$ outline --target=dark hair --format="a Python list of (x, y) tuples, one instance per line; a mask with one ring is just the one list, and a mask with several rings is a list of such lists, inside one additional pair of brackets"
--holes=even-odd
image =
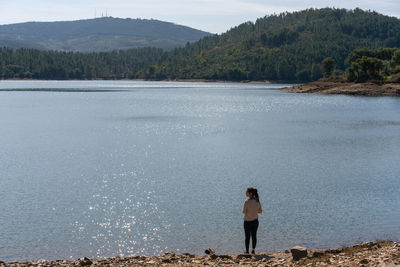
[(259, 201), (259, 197), (257, 189), (250, 187), (246, 189), (248, 190), (247, 191), (251, 194), (252, 194), (252, 198), (254, 198), (258, 203)]

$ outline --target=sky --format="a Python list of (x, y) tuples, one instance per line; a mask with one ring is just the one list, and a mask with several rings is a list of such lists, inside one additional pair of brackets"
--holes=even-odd
[(338, 0), (334, 1), (328, 0), (282, 0), (276, 1), (260, 0), (146, 0), (0, 0), (0, 24), (8, 24), (31, 21), (57, 21), (85, 19), (108, 15), (113, 17), (128, 18), (156, 19), (175, 23), (214, 33), (221, 33), (246, 21), (254, 21), (258, 18), (275, 13), (288, 12), (306, 9), (311, 7), (316, 8), (331, 7), (352, 9), (357, 7), (368, 10), (374, 10), (380, 13), (400, 18), (400, 0), (364, 0), (360, 1), (348, 0)]

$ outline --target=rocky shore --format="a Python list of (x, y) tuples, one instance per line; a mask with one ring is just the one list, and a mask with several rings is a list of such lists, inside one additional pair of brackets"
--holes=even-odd
[(359, 95), (357, 96), (400, 96), (400, 84), (394, 83), (385, 84), (381, 85), (373, 83), (355, 83), (335, 82), (331, 82), (317, 81), (301, 85), (285, 88), (283, 89), (290, 92), (299, 93), (329, 94)]
[(269, 266), (273, 267), (284, 266), (340, 266), (344, 267), (363, 266), (374, 266), (391, 267), (400, 266), (400, 243), (389, 241), (379, 241), (359, 244), (349, 247), (344, 247), (336, 249), (312, 250), (296, 246), (289, 251), (275, 252), (264, 252), (255, 254), (223, 255), (216, 254), (213, 249), (207, 249), (204, 256), (189, 254), (178, 254), (171, 252), (166, 253), (161, 256), (155, 256), (149, 257), (143, 256), (123, 257), (117, 257), (102, 259), (95, 259), (83, 258), (73, 261), (60, 260), (52, 261), (44, 260), (25, 262), (17, 262), (17, 261), (6, 263), (0, 261), (0, 266), (13, 266), (17, 267), (32, 266), (38, 266), (42, 267), (49, 266)]

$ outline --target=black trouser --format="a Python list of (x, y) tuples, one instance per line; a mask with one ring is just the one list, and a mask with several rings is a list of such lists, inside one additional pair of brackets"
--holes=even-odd
[(253, 221), (244, 221), (245, 240), (246, 252), (250, 252), (249, 251), (250, 235), (252, 239), (252, 248), (255, 249), (256, 247), (257, 238), (256, 237), (257, 231), (259, 224), (258, 219), (257, 219)]

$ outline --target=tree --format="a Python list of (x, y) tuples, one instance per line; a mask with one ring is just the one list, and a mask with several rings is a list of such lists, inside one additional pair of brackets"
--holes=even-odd
[(322, 61), (322, 65), (324, 72), (324, 77), (330, 77), (332, 74), (334, 70), (336, 62), (335, 61), (332, 57), (327, 57)]
[(364, 56), (361, 58), (356, 60), (347, 71), (347, 78), (349, 81), (364, 82), (371, 80), (382, 80), (383, 78), (381, 72), (384, 66), (384, 65), (381, 59), (370, 57)]
[(394, 52), (393, 55), (392, 59), (391, 60), (394, 66), (395, 65), (400, 65), (400, 50), (398, 50)]

